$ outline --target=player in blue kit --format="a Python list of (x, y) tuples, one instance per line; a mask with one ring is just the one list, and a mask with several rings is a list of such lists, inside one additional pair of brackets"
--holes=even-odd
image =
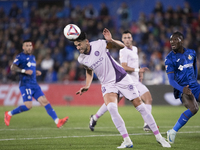
[(170, 42), (172, 50), (168, 55), (165, 60), (165, 65), (170, 85), (174, 87), (174, 94), (175, 98), (180, 98), (180, 99), (183, 104), (187, 109), (187, 110), (183, 112), (177, 122), (171, 130), (167, 131), (167, 139), (170, 143), (174, 143), (176, 134), (179, 130), (180, 128), (184, 126), (191, 117), (196, 114), (199, 109), (198, 104), (198, 103), (200, 99), (199, 95), (200, 93), (200, 85), (197, 81), (197, 71), (196, 54), (195, 50), (183, 48), (183, 38), (184, 40), (183, 34), (179, 32), (176, 32), (172, 34), (170, 38)]
[(59, 119), (56, 114), (56, 113), (51, 106), (51, 105), (45, 96), (37, 82), (36, 77), (37, 76), (41, 75), (41, 71), (36, 70), (36, 65), (35, 56), (32, 55), (32, 51), (33, 47), (31, 40), (25, 40), (22, 45), (23, 52), (20, 53), (15, 59), (11, 67), (11, 70), (14, 71), (19, 72), (20, 76), (20, 80), (19, 87), (23, 100), (24, 104), (16, 108), (11, 111), (7, 111), (5, 112), (4, 121), (7, 126), (9, 126), (11, 117), (16, 114), (26, 111), (30, 110), (32, 107), (32, 97), (33, 97), (43, 106), (44, 106), (47, 112), (52, 118), (57, 125), (58, 128), (62, 127), (66, 122), (68, 119), (68, 117), (62, 118), (64, 119)]

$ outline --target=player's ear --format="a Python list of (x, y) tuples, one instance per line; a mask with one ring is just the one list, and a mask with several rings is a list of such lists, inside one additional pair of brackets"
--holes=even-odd
[(86, 40), (85, 38), (86, 44), (89, 44), (89, 40), (87, 38)]

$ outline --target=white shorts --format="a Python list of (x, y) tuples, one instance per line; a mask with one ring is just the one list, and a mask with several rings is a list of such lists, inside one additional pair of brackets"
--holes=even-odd
[(147, 87), (143, 84), (140, 82), (139, 81), (136, 85), (137, 90), (138, 88), (139, 96), (141, 96), (145, 93), (149, 91)]
[[(147, 87), (143, 84), (141, 82), (137, 82), (136, 85), (135, 85), (138, 90), (139, 96), (141, 96), (145, 93), (149, 91)], [(120, 92), (119, 97), (123, 97), (123, 93), (122, 95)]]
[(125, 97), (130, 100), (132, 100), (140, 96), (139, 95), (139, 94), (134, 82), (132, 80), (130, 76), (128, 75), (126, 75), (120, 82), (114, 83), (102, 84), (102, 92), (103, 96), (108, 93), (115, 93), (120, 94), (120, 93)]

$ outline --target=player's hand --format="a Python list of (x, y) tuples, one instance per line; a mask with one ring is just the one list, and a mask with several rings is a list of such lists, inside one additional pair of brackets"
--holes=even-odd
[(84, 92), (88, 91), (89, 88), (85, 87), (83, 87), (78, 91), (77, 90), (76, 95), (80, 94), (81, 96)]
[(104, 38), (107, 40), (105, 41), (111, 42), (112, 40), (112, 36), (110, 32), (107, 28), (104, 28), (103, 32)]
[(37, 70), (36, 71), (36, 76), (40, 76), (42, 74), (41, 71)]
[(142, 82), (143, 78), (143, 72), (139, 72), (139, 81)]
[(25, 74), (32, 75), (33, 71), (31, 70), (27, 70), (26, 69)]
[(150, 70), (146, 67), (142, 67), (144, 68), (140, 68), (139, 73), (143, 73), (148, 70)]
[(183, 89), (183, 93), (188, 95), (192, 95), (191, 89), (189, 89), (189, 85), (185, 86)]

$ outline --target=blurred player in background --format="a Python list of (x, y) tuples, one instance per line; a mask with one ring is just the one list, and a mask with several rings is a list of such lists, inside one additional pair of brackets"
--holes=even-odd
[(86, 85), (79, 90), (76, 94), (80, 94), (81, 95), (88, 90), (92, 82), (93, 78), (93, 72), (96, 74), (101, 83), (102, 87), (102, 91), (105, 104), (111, 116), (113, 122), (116, 127), (124, 139), (123, 143), (118, 148), (129, 148), (134, 146), (129, 136), (123, 120), (118, 111), (118, 94), (121, 93), (128, 99), (132, 101), (133, 104), (140, 113), (145, 121), (150, 127), (154, 134), (158, 143), (159, 143), (164, 147), (171, 147), (169, 143), (163, 138), (158, 129), (155, 121), (153, 117), (150, 112), (146, 109), (145, 105), (139, 97), (138, 91), (136, 88), (134, 83), (131, 78), (126, 72), (121, 65), (118, 64), (110, 55), (108, 49), (114, 48), (119, 50), (124, 48), (124, 44), (117, 40), (112, 39), (112, 36), (109, 30), (105, 28), (103, 31), (103, 33), (105, 40), (100, 40), (89, 42), (86, 36), (86, 33), (82, 32), (78, 38), (74, 42), (74, 44), (81, 54), (79, 55), (78, 59), (79, 63), (83, 65), (86, 69)]
[(167, 138), (170, 143), (174, 143), (176, 134), (176, 132), (178, 132), (180, 128), (184, 126), (191, 117), (196, 114), (199, 109), (198, 103), (200, 99), (199, 92), (200, 94), (200, 86), (198, 82), (197, 81), (197, 62), (196, 54), (195, 50), (189, 49), (183, 47), (183, 38), (184, 40), (183, 34), (179, 32), (176, 32), (172, 34), (170, 38), (170, 42), (172, 50), (168, 55), (165, 60), (165, 65), (170, 85), (174, 87), (174, 95), (176, 99), (179, 98), (183, 104), (187, 109), (187, 110), (183, 112), (177, 122), (171, 130), (167, 131)]
[[(139, 95), (144, 102), (147, 109), (150, 113), (152, 110), (152, 97), (149, 91), (146, 86), (141, 83), (143, 78), (143, 72), (149, 68), (144, 67), (139, 69), (138, 51), (137, 47), (133, 46), (132, 42), (133, 42), (132, 36), (130, 31), (124, 31), (122, 35), (122, 40), (123, 42), (126, 47), (120, 50), (120, 60), (121, 64), (124, 69), (130, 76), (134, 82), (137, 89), (138, 89)], [(105, 102), (100, 108), (95, 115), (91, 115), (89, 126), (92, 132), (93, 130), (94, 132), (94, 128), (99, 117), (100, 118), (107, 110), (107, 106), (106, 108)], [(151, 130), (147, 123), (144, 123), (143, 130), (145, 131), (149, 131)], [(123, 95), (120, 94), (119, 97), (119, 101), (121, 100)]]
[(20, 73), (20, 79), (19, 88), (23, 99), (24, 105), (22, 105), (16, 108), (11, 111), (7, 111), (5, 112), (4, 121), (7, 126), (9, 126), (11, 117), (16, 114), (26, 111), (30, 110), (32, 107), (32, 97), (33, 97), (43, 106), (44, 106), (47, 112), (52, 118), (57, 125), (58, 129), (59, 128), (65, 124), (68, 119), (68, 117), (62, 118), (64, 119), (59, 119), (56, 114), (56, 113), (51, 106), (51, 105), (46, 98), (40, 87), (37, 82), (36, 77), (41, 75), (41, 71), (36, 70), (36, 63), (35, 58), (32, 54), (33, 45), (32, 44), (31, 40), (25, 40), (22, 45), (23, 52), (20, 53), (15, 59), (11, 67), (11, 71), (15, 71)]

